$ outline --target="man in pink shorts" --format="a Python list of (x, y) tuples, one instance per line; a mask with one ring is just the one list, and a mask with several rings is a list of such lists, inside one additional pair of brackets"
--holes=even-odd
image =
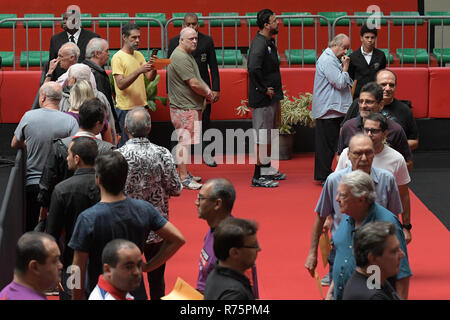
[(177, 150), (177, 160), (179, 175), (184, 188), (195, 190), (201, 188), (202, 184), (198, 183), (202, 178), (192, 176), (187, 169), (187, 167), (190, 145), (200, 143), (202, 111), (207, 102), (213, 101), (214, 97), (213, 93), (206, 83), (202, 79), (197, 65), (195, 60), (191, 54), (197, 47), (198, 39), (198, 32), (188, 26), (180, 31), (180, 39), (178, 47), (174, 50), (170, 57), (171, 61), (167, 69), (168, 85), (168, 92), (170, 103), (170, 114), (172, 123), (175, 128), (178, 141)]

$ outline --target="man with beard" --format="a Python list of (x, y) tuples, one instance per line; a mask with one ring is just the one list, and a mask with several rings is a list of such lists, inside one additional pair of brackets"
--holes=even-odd
[[(138, 51), (140, 38), (140, 29), (138, 25), (134, 24), (128, 24), (122, 27), (122, 33), (123, 47), (113, 57), (111, 61), (112, 72), (114, 79), (114, 83), (116, 95), (116, 111), (120, 126), (121, 132), (125, 133), (124, 128), (125, 117), (127, 112), (137, 106), (147, 107), (147, 99), (144, 79), (144, 75), (148, 80), (153, 81), (156, 76), (156, 71), (150, 61), (146, 62), (143, 54)], [(118, 147), (123, 146), (128, 139), (126, 134), (122, 134)]]
[(278, 182), (274, 180), (282, 180), (286, 179), (286, 175), (271, 167), (271, 131), (278, 128), (278, 123), (280, 108), (280, 100), (283, 100), (283, 96), (280, 69), (280, 64), (278, 59), (277, 48), (273, 37), (278, 33), (278, 21), (273, 11), (269, 9), (263, 9), (257, 13), (257, 23), (260, 30), (256, 35), (250, 47), (248, 57), (249, 87), (249, 105), (252, 109), (252, 126), (255, 131), (256, 137), (256, 145), (255, 149), (256, 159), (255, 169), (252, 181), (252, 186), (257, 187), (278, 187)]

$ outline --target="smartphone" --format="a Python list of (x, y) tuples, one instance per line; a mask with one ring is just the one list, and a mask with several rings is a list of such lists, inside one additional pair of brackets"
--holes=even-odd
[(159, 50), (157, 49), (153, 49), (151, 55), (152, 56), (157, 56), (157, 54)]

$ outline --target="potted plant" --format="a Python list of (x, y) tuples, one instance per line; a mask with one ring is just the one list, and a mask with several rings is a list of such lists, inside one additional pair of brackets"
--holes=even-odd
[[(315, 121), (312, 117), (310, 107), (312, 100), (312, 93), (299, 93), (298, 97), (288, 95), (287, 90), (283, 90), (284, 98), (280, 103), (281, 114), (279, 128), (279, 160), (287, 160), (291, 158), (293, 151), (294, 137), (295, 131), (294, 127), (297, 125), (301, 125), (312, 128), (315, 126)], [(236, 109), (239, 116), (245, 116), (249, 111), (248, 100), (241, 100), (241, 104)]]

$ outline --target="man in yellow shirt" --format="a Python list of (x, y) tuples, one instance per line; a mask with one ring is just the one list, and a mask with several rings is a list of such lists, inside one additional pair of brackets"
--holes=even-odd
[(144, 80), (144, 76), (151, 81), (155, 78), (157, 73), (152, 64), (152, 59), (147, 62), (142, 53), (138, 52), (140, 37), (140, 28), (135, 24), (128, 24), (122, 27), (122, 33), (123, 47), (112, 58), (111, 63), (116, 95), (116, 112), (118, 117), (122, 135), (118, 145), (119, 148), (126, 143), (127, 136), (124, 130), (124, 122), (127, 112), (135, 107), (140, 106), (147, 107), (147, 99)]

